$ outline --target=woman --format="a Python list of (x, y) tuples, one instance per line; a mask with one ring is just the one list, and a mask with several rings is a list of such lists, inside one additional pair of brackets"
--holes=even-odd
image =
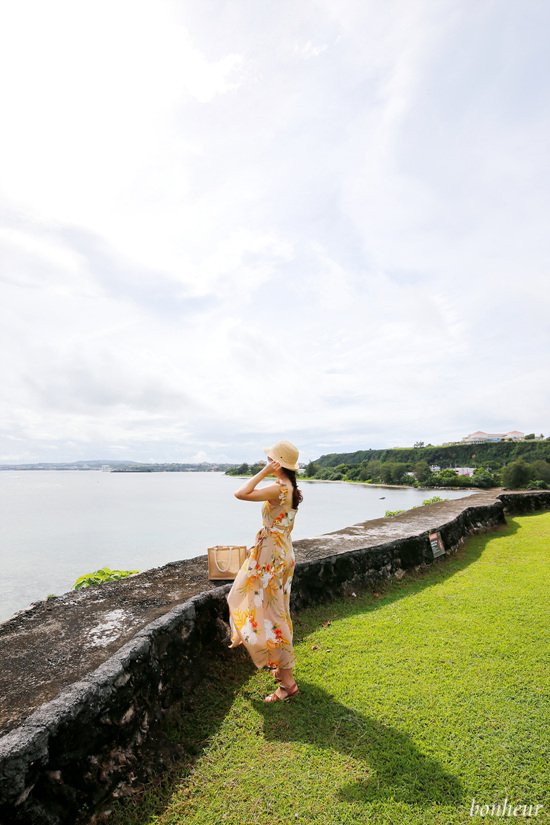
[[(294, 658), (292, 639), (292, 625), (289, 610), (291, 584), (295, 561), (291, 538), (291, 534), (297, 509), (303, 497), (296, 484), (298, 449), (288, 441), (280, 440), (272, 447), (264, 449), (269, 461), (253, 478), (246, 481), (234, 494), (238, 499), (257, 502), (263, 500), (262, 516), (263, 524), (248, 557), (239, 572), (228, 596), (231, 631), (231, 648), (243, 643), (258, 668), (268, 666), (279, 684), (275, 692), (265, 698), (266, 702), (282, 701), (297, 695), (299, 691), (293, 677)], [(276, 483), (256, 489), (259, 482), (269, 475), (277, 476)]]

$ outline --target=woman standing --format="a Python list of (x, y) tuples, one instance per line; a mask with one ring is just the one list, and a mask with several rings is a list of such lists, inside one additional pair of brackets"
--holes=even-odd
[[(279, 686), (275, 692), (266, 697), (265, 702), (285, 700), (297, 695), (299, 691), (293, 677), (294, 658), (292, 638), (292, 625), (289, 610), (291, 584), (295, 561), (291, 538), (295, 515), (303, 497), (296, 483), (298, 449), (288, 441), (280, 440), (272, 447), (264, 449), (269, 462), (252, 478), (246, 481), (234, 494), (238, 499), (257, 502), (263, 500), (262, 516), (263, 524), (248, 557), (239, 572), (228, 596), (231, 631), (231, 648), (243, 643), (258, 668), (269, 666)], [(276, 475), (276, 483), (256, 489), (259, 482), (269, 475)]]

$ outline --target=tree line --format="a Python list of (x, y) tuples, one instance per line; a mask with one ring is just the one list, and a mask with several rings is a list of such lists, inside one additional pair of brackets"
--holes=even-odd
[(451, 469), (455, 467), (477, 467), (486, 466), (492, 471), (501, 469), (505, 466), (517, 460), (522, 460), (529, 463), (539, 459), (550, 461), (550, 437), (543, 440), (530, 439), (522, 442), (490, 442), (478, 444), (468, 444), (460, 443), (444, 446), (423, 445), (422, 442), (417, 442), (417, 446), (408, 448), (392, 448), (361, 450), (351, 453), (336, 453), (323, 455), (314, 462), (321, 467), (335, 467), (340, 464), (355, 465), (377, 460), (383, 463), (391, 462), (413, 464), (422, 460), (429, 465), (438, 465), (443, 469)]
[(322, 467), (316, 462), (310, 462), (305, 469), (305, 478), (320, 480), (336, 480), (422, 487), (471, 487), (482, 488), (503, 487), (512, 488), (549, 489), (550, 481), (550, 462), (540, 458), (530, 463), (519, 459), (497, 469), (492, 464), (475, 467), (472, 476), (459, 475), (452, 467), (433, 472), (426, 460), (411, 462), (382, 461), (377, 459), (353, 464), (341, 463), (332, 467)]
[[(495, 487), (545, 489), (550, 488), (550, 439), (542, 440), (529, 439), (524, 442), (498, 442), (478, 444), (455, 444), (443, 447), (421, 446), (358, 451), (351, 453), (324, 455), (309, 463), (300, 477), (307, 479), (365, 482), (422, 487), (466, 487), (488, 488)], [(245, 463), (227, 470), (226, 474), (235, 476), (254, 475), (265, 465), (263, 461), (250, 465)], [(455, 467), (471, 467), (475, 470), (472, 476), (457, 475)], [(439, 471), (432, 471), (431, 466), (440, 466)]]
[(254, 476), (265, 466), (265, 462), (257, 462), (257, 463), (250, 465), (243, 463), (237, 467), (230, 468), (226, 471), (225, 475), (236, 476), (249, 475)]

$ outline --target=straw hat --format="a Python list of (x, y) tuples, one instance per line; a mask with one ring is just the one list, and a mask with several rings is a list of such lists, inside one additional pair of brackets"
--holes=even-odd
[(292, 443), (287, 440), (279, 440), (273, 447), (263, 448), (264, 453), (270, 458), (279, 462), (283, 468), (295, 471), (299, 469), (298, 461), (299, 451)]

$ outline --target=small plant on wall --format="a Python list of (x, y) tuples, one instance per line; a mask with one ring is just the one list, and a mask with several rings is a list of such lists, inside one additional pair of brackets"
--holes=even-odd
[(101, 584), (112, 581), (118, 580), (126, 577), (132, 574), (141, 572), (138, 570), (130, 570), (126, 571), (114, 570), (104, 567), (90, 574), (86, 574), (78, 578), (72, 589), (78, 590), (84, 587)]

